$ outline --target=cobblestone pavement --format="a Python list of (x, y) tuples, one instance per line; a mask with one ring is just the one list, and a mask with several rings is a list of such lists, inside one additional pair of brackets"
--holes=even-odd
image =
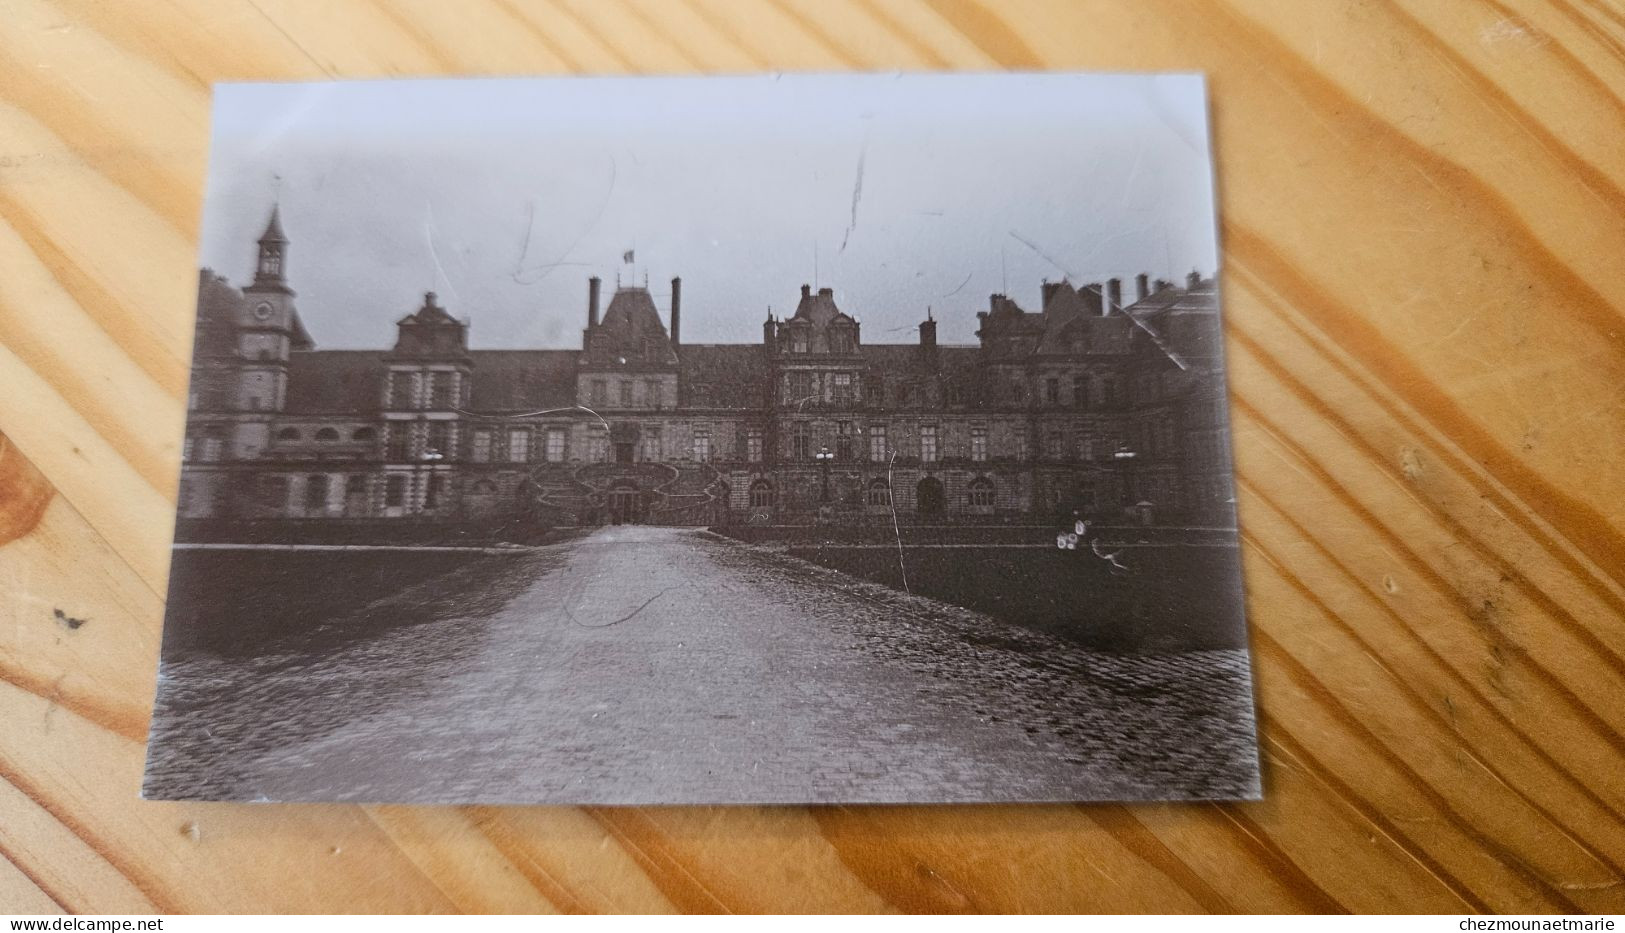
[[(611, 803), (985, 801), (1248, 797), (1259, 793), (1246, 653), (1214, 651), (1158, 656), (1114, 657), (696, 530), (627, 526), (602, 529), (582, 539), (516, 557), (501, 583), (458, 594), (456, 574), (414, 588), (331, 624), (377, 632), (348, 642), (327, 636), (247, 661), (201, 656), (168, 660), (162, 668), (146, 793), (157, 797), (306, 800)], [(408, 610), (432, 620), (381, 628), (364, 624)]]

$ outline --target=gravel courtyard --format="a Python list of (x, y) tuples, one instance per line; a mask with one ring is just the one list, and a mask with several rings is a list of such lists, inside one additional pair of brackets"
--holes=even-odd
[[(321, 633), (259, 656), (226, 658), (200, 651), (167, 658), (162, 667), (145, 793), (150, 797), (201, 799), (597, 803), (744, 802), (775, 803), (1227, 798), (1257, 796), (1251, 689), (1244, 650), (1113, 656), (693, 529), (620, 526), (506, 560), (496, 586), (489, 569), (461, 594), (455, 572), (334, 618)], [(395, 614), (426, 614), (429, 621), (381, 626)]]

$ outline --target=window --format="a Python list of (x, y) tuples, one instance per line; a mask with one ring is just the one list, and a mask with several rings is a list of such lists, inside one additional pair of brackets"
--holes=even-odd
[(324, 474), (314, 474), (307, 477), (305, 488), (305, 511), (322, 511), (326, 509), (329, 489), (329, 477)]
[(632, 407), (634, 403), (633, 394), (633, 383), (629, 380), (622, 379), (619, 383), (618, 387), (619, 391), (619, 403), (621, 407)]
[(1158, 378), (1156, 374), (1143, 374), (1137, 379), (1136, 392), (1139, 403), (1145, 403), (1156, 401), (1158, 397)]
[(752, 508), (771, 508), (774, 503), (774, 492), (772, 484), (765, 479), (755, 481), (749, 488), (749, 503)]
[(836, 458), (841, 461), (849, 461), (853, 459), (853, 426), (851, 421), (839, 421), (836, 425)]
[(1060, 400), (1060, 392), (1059, 379), (1055, 377), (1049, 377), (1045, 379), (1045, 398), (1047, 403), (1053, 405), (1059, 404)]
[(445, 409), (453, 407), (453, 384), (454, 374), (446, 371), (437, 371), (430, 374), (430, 383), (431, 407), (438, 409)]
[(388, 476), (386, 482), (385, 503), (386, 507), (398, 508), (404, 505), (407, 477), (397, 474)]
[(807, 422), (795, 422), (792, 426), (792, 446), (791, 455), (793, 459), (800, 460), (808, 459), (811, 455), (811, 425)]
[(475, 430), (472, 435), (470, 450), (471, 461), (479, 463), (485, 463), (491, 461), (492, 443), (492, 432), (488, 430)]
[(982, 462), (987, 460), (987, 428), (980, 426), (975, 426), (970, 429), (971, 444), (970, 457), (972, 461)]
[(995, 487), (991, 480), (985, 477), (981, 477), (972, 481), (968, 487), (968, 504), (973, 510), (986, 511), (991, 511), (995, 503)]
[(260, 487), (261, 500), (264, 506), (274, 510), (282, 510), (287, 506), (289, 494), (289, 482), (287, 478), (282, 476), (269, 476), (262, 479)]
[(433, 421), (428, 424), (428, 438), (426, 455), (431, 453), (440, 455), (432, 458), (427, 455), (425, 459), (432, 459), (449, 458), (453, 450), (452, 439), (452, 424), (447, 421)]
[(591, 392), (590, 396), (591, 402), (594, 406), (603, 406), (607, 404), (607, 384), (605, 380), (601, 379), (596, 379), (591, 382)]
[(1044, 454), (1046, 459), (1053, 460), (1061, 460), (1064, 455), (1064, 437), (1060, 432), (1052, 431), (1047, 433)]
[(849, 404), (856, 400), (853, 385), (853, 377), (851, 373), (834, 373), (832, 387), (834, 401), (838, 403)]
[(1089, 461), (1094, 459), (1093, 438), (1086, 432), (1080, 432), (1076, 439), (1075, 444), (1076, 458), (1083, 461)]
[(187, 461), (193, 458), (196, 445), (196, 440), (193, 435), (188, 434), (184, 437), (183, 444), (183, 461)]
[(663, 403), (661, 387), (661, 383), (657, 380), (647, 380), (644, 387), (645, 391), (645, 404), (650, 407), (659, 408)]
[(440, 473), (430, 474), (425, 492), (424, 509), (435, 509), (439, 507), (444, 494), (446, 482), (446, 476)]
[(588, 445), (588, 458), (590, 462), (605, 462), (608, 458), (608, 440), (605, 428), (601, 425), (594, 424), (589, 428)]
[(198, 458), (204, 462), (214, 462), (221, 459), (224, 445), (224, 439), (220, 428), (212, 426), (204, 429), (202, 437), (201, 450)]
[(870, 506), (887, 507), (891, 506), (891, 489), (886, 479), (876, 478), (868, 484), (866, 492), (866, 503)]
[(692, 449), (693, 459), (700, 462), (709, 462), (711, 458), (711, 437), (709, 429), (696, 429), (693, 434)]
[(369, 427), (361, 427), (353, 431), (351, 437), (352, 441), (359, 442), (371, 442), (376, 440), (377, 434), (376, 429)]
[(1103, 404), (1108, 407), (1118, 406), (1121, 402), (1121, 389), (1118, 379), (1114, 376), (1108, 375), (1102, 377), (1100, 381)]
[(664, 459), (662, 428), (658, 425), (647, 425), (643, 431), (643, 443), (642, 460), (647, 461), (659, 461)]
[(746, 444), (746, 459), (750, 462), (761, 462), (763, 453), (763, 432), (757, 428), (748, 429)]
[(1083, 511), (1092, 512), (1098, 509), (1097, 488), (1095, 481), (1086, 479), (1079, 482), (1077, 495), (1079, 506)]
[(347, 499), (365, 497), (367, 490), (367, 476), (360, 474), (352, 474), (347, 477), (345, 483), (345, 495)]
[(805, 330), (801, 329), (797, 329), (792, 335), (791, 344), (791, 349), (793, 353), (808, 353), (808, 339)]
[(813, 373), (803, 371), (797, 371), (789, 373), (789, 395), (785, 402), (789, 404), (799, 405), (807, 401), (813, 400)]
[(408, 459), (411, 427), (409, 423), (397, 422), (389, 426), (386, 455), (386, 459), (393, 462), (402, 462)]
[(566, 458), (566, 436), (565, 429), (561, 427), (552, 427), (547, 430), (545, 445), (545, 457), (548, 462), (563, 462)]
[(531, 437), (529, 429), (511, 429), (508, 433), (508, 439), (507, 458), (509, 462), (520, 463), (528, 462), (530, 458), (530, 443)]
[(939, 460), (938, 444), (938, 428), (934, 425), (923, 425), (920, 429), (920, 459), (927, 462)]
[(889, 451), (887, 441), (887, 425), (881, 424), (879, 425), (870, 425), (868, 430), (869, 448), (869, 459), (874, 462), (885, 462), (889, 456)]
[(1014, 442), (1013, 453), (1014, 457), (1019, 461), (1024, 461), (1029, 457), (1028, 446), (1028, 438), (1025, 430), (1018, 428), (1013, 438)]
[(276, 438), (281, 441), (299, 441), (302, 437), (301, 433), (298, 428), (290, 427), (286, 427), (277, 431)]
[(390, 409), (408, 409), (414, 407), (416, 373), (404, 371), (393, 371), (390, 378)]

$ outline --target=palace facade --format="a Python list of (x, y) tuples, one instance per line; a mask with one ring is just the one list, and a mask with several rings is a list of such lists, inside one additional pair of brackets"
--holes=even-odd
[(763, 320), (759, 335), (735, 345), (682, 343), (682, 282), (674, 278), (664, 321), (647, 287), (617, 286), (604, 303), (600, 279), (589, 279), (581, 350), (470, 350), (469, 326), (428, 293), (421, 307), (397, 321), (394, 346), (378, 351), (318, 350), (301, 321), (286, 274), (289, 243), (275, 209), (260, 240), (253, 282), (240, 288), (203, 269), (178, 514), (184, 519), (523, 520), (558, 525), (624, 520), (676, 524), (849, 522), (1047, 523), (1076, 511), (1097, 521), (1230, 526), (1234, 519), (1216, 283), (1193, 272), (1182, 285), (1138, 276), (1128, 302), (1117, 279), (1100, 284), (1044, 283), (1036, 313), (997, 293), (980, 313), (977, 345), (940, 345), (929, 313), (911, 344), (866, 344), (857, 318), (838, 307), (832, 289), (802, 286), (794, 314)]

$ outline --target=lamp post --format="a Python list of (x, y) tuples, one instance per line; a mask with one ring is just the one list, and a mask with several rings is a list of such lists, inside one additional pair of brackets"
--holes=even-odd
[(835, 456), (827, 446), (822, 446), (815, 455), (821, 470), (821, 503), (826, 504), (830, 503), (829, 473), (830, 463)]

